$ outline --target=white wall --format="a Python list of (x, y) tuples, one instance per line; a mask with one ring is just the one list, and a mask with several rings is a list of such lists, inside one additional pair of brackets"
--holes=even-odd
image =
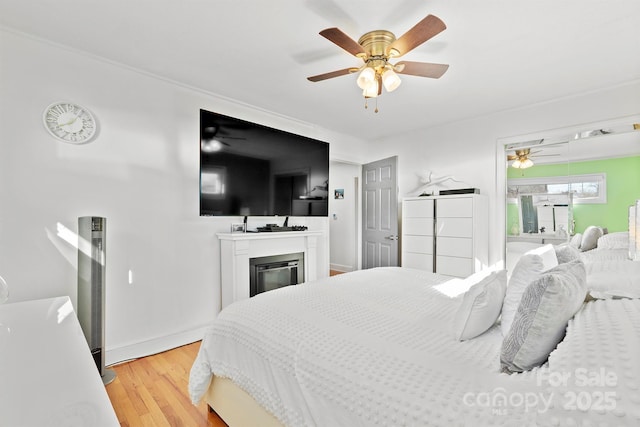
[[(361, 165), (349, 163), (332, 161), (330, 167), (329, 212), (330, 226), (330, 265), (331, 269), (345, 272), (357, 270), (359, 266), (358, 261), (360, 230), (359, 214), (360, 210), (360, 193), (359, 189), (361, 172)], [(344, 199), (334, 199), (334, 189), (344, 189)]]
[[(0, 273), (10, 285), (10, 302), (61, 295), (76, 297), (76, 250), (72, 241), (79, 216), (92, 215), (107, 217), (107, 249), (106, 330), (107, 364), (200, 339), (201, 329), (215, 317), (220, 306), (219, 249), (215, 233), (229, 230), (230, 222), (238, 222), (239, 218), (198, 217), (199, 113), (200, 107), (330, 142), (332, 158), (358, 159), (363, 146), (362, 142), (314, 126), (260, 111), (84, 54), (3, 30), (0, 34), (1, 75), (0, 80), (0, 208)], [(99, 134), (92, 143), (78, 146), (58, 142), (46, 134), (42, 121), (43, 109), (55, 100), (79, 103), (92, 111), (99, 121)], [(328, 273), (328, 218), (301, 218), (296, 223), (326, 232), (318, 250), (324, 257), (319, 274)]]
[[(261, 111), (73, 51), (2, 30), (0, 37), (1, 72), (0, 83), (0, 272), (11, 288), (10, 302), (68, 294), (75, 300), (76, 272), (76, 249), (64, 239), (67, 233), (76, 233), (78, 215), (98, 215), (108, 217), (107, 318), (106, 333), (107, 363), (141, 355), (146, 351), (161, 350), (200, 338), (200, 329), (214, 318), (220, 306), (219, 253), (215, 232), (226, 231), (238, 218), (199, 218), (198, 213), (198, 114), (200, 107), (331, 142), (331, 157), (360, 164), (397, 154), (399, 159), (399, 185), (401, 196), (418, 185), (417, 171), (432, 170), (439, 175), (451, 174), (479, 188), (492, 199), (490, 236), (503, 234), (503, 206), (496, 206), (496, 139), (633, 114), (640, 112), (640, 82), (636, 82), (616, 88), (401, 135), (375, 142), (355, 140), (311, 125)], [(45, 107), (58, 99), (82, 104), (96, 114), (100, 128), (98, 137), (89, 145), (77, 146), (56, 142), (44, 132), (41, 116)], [(305, 219), (310, 228), (328, 231), (331, 219)], [(500, 242), (491, 241), (491, 260), (501, 259)], [(329, 238), (320, 244), (329, 264)], [(128, 283), (129, 270), (134, 280)], [(331, 191), (338, 185), (331, 181)]]
[[(418, 172), (433, 171), (435, 175), (451, 175), (490, 196), (490, 262), (495, 263), (503, 259), (504, 227), (504, 204), (496, 195), (496, 159), (497, 139), (600, 121), (640, 113), (640, 80), (615, 87), (550, 102), (463, 121), (405, 134), (378, 141), (369, 147), (370, 161), (387, 156), (399, 155), (399, 189), (401, 197), (416, 195), (410, 191), (419, 186)], [(455, 188), (464, 185), (455, 183)]]

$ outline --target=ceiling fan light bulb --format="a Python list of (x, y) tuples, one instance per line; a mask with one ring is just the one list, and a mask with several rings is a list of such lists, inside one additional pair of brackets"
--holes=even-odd
[(515, 159), (517, 160), (514, 160), (511, 166), (514, 168), (518, 169), (521, 168), (521, 164), (522, 164), (520, 160), (519, 159)]
[(365, 67), (358, 76), (357, 81), (358, 86), (362, 89), (365, 90), (369, 89), (371, 86), (375, 86), (375, 73), (374, 69), (369, 67)]
[(215, 139), (203, 139), (201, 143), (201, 150), (206, 153), (211, 153), (219, 151), (223, 148), (221, 142)]
[(529, 168), (530, 167), (534, 165), (534, 164), (531, 160), (527, 158), (527, 159), (522, 162), (521, 165), (521, 169)]
[(402, 82), (398, 75), (394, 71), (390, 69), (383, 73), (382, 78), (383, 83), (385, 88), (388, 92), (391, 92), (398, 88)]
[(373, 84), (369, 87), (363, 90), (363, 96), (366, 98), (374, 98), (378, 96), (378, 86), (376, 82), (374, 80), (374, 84)]

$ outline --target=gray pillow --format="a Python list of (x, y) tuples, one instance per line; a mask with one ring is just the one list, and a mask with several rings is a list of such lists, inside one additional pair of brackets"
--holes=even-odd
[(568, 322), (581, 307), (586, 297), (586, 273), (584, 263), (580, 260), (575, 260), (558, 266), (548, 271), (532, 282), (525, 291), (510, 329), (503, 341), (500, 357), (502, 372), (523, 372), (543, 364), (564, 336)]
[(596, 248), (598, 239), (604, 235), (604, 230), (600, 227), (594, 226), (590, 226), (585, 229), (582, 238), (580, 248), (581, 251), (588, 251)]
[(509, 330), (515, 316), (523, 294), (529, 284), (543, 273), (557, 266), (558, 262), (555, 252), (551, 243), (529, 251), (520, 257), (514, 268), (508, 284), (502, 307), (501, 316), (501, 332), (504, 337)]
[(567, 243), (555, 246), (554, 247), (557, 259), (559, 264), (561, 264), (569, 262), (580, 259), (580, 251), (574, 247)]

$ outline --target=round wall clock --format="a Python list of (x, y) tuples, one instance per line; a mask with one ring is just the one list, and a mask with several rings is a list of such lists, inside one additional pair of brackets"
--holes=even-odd
[(43, 115), (43, 119), (45, 127), (52, 136), (61, 141), (74, 144), (81, 144), (90, 141), (94, 136), (96, 132), (96, 123), (92, 114), (85, 108), (75, 104), (66, 102), (57, 102), (48, 106), (45, 110)]

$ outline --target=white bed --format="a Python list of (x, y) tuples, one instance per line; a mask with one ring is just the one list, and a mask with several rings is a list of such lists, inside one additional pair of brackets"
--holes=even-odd
[[(637, 361), (640, 350), (640, 300), (611, 300), (586, 303), (569, 323), (566, 337), (542, 367), (518, 374), (500, 373), (500, 351), (503, 338), (498, 324), (478, 337), (465, 341), (454, 340), (453, 317), (461, 302), (461, 281), (407, 268), (381, 268), (353, 272), (310, 283), (268, 292), (234, 304), (223, 310), (204, 338), (199, 354), (192, 368), (189, 389), (193, 402), (199, 402), (203, 397), (231, 425), (340, 426), (528, 426), (559, 425), (636, 426), (640, 424), (640, 368)], [(601, 384), (596, 381), (599, 374), (617, 378)], [(582, 388), (582, 374), (595, 379)]]

